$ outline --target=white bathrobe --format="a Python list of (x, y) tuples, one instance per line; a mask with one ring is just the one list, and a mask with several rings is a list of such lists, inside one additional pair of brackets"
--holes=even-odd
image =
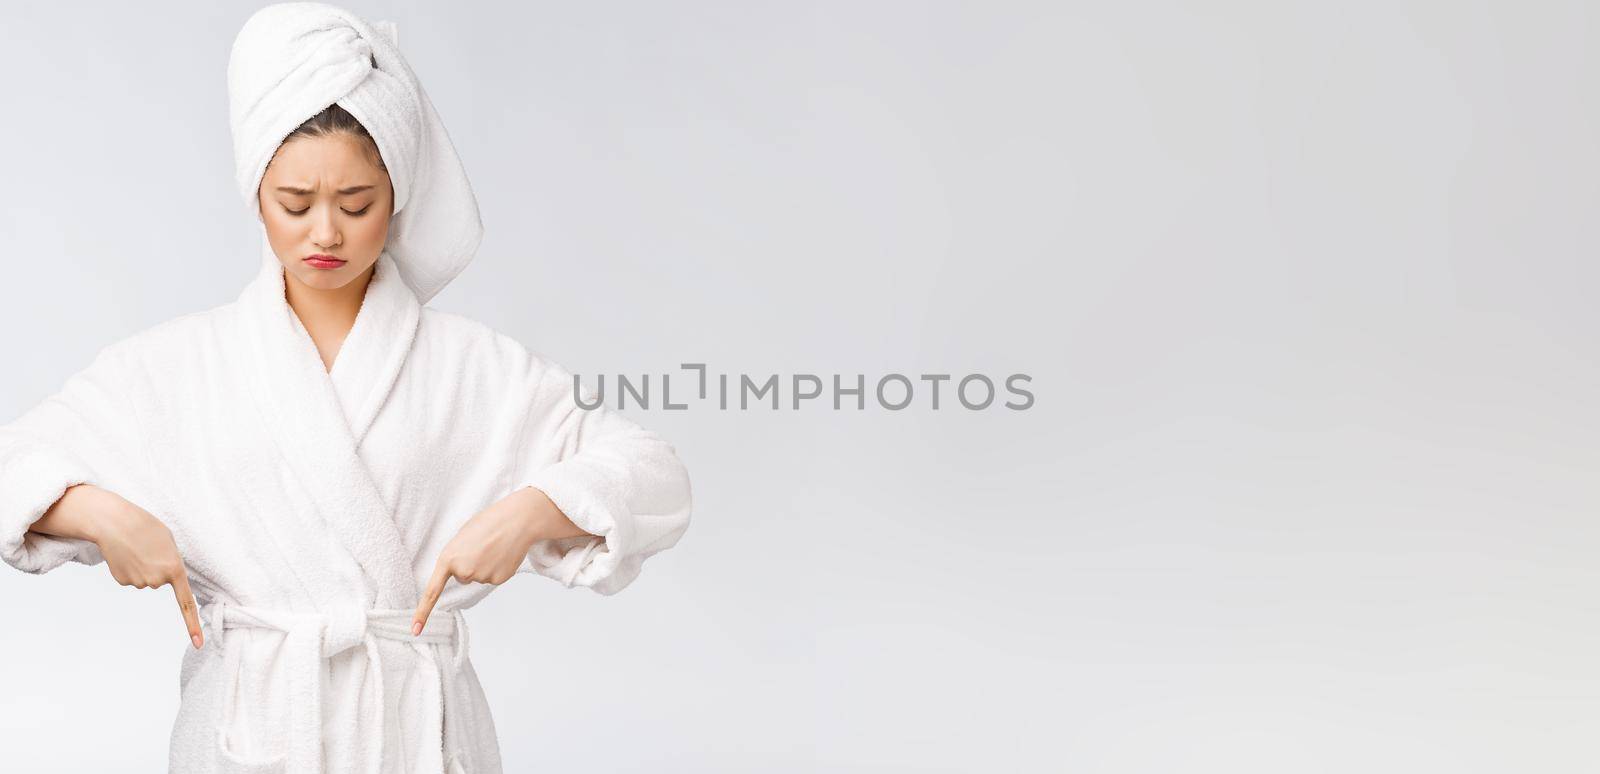
[(645, 558), (675, 544), (687, 528), (691, 507), (690, 479), (671, 445), (613, 410), (579, 408), (571, 372), (468, 317), (422, 307), (386, 251), (380, 258), (354, 326), (327, 372), (308, 334), (285, 301), (283, 270), (265, 246), (258, 274), (235, 302), (169, 320), (109, 346), (53, 396), (0, 430), (0, 559), (21, 570), (42, 574), (68, 561), (103, 562), (95, 544), (26, 531), (69, 486), (86, 482), (111, 490), (149, 511), (172, 529), (207, 626), (203, 650), (186, 647), (181, 673), (181, 705), (170, 741), (171, 772), (442, 772), (484, 774), (502, 771), (494, 726), (469, 654), (463, 613), (496, 586), (450, 581), (419, 639), (412, 640), (408, 623), (441, 549), (471, 516), (522, 486), (536, 486), (591, 536), (537, 543), (521, 570), (612, 595), (635, 579)]

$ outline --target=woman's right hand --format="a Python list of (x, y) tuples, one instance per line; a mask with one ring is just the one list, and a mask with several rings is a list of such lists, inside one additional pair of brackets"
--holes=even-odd
[(89, 540), (96, 543), (114, 579), (120, 584), (142, 588), (153, 588), (168, 584), (172, 586), (191, 641), (198, 650), (203, 644), (196, 601), (190, 590), (186, 570), (172, 534), (165, 524), (147, 511), (113, 492), (85, 482), (67, 488), (63, 494), (29, 529), (40, 533)]
[(141, 588), (154, 588), (171, 584), (192, 642), (197, 649), (202, 647), (203, 641), (196, 602), (191, 592), (184, 563), (170, 529), (162, 522), (143, 508), (120, 497), (114, 497), (121, 505), (114, 503), (108, 506), (97, 521), (94, 537), (113, 577), (119, 584)]

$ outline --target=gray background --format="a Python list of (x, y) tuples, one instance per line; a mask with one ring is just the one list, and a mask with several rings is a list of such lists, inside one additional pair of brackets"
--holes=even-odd
[[(660, 373), (692, 360), (729, 374), (1032, 373), (1034, 409), (806, 409), (626, 411), (673, 441), (691, 469), (697, 506), (689, 533), (610, 599), (521, 574), (472, 611), (473, 656), (495, 711), (508, 771), (969, 772), (1597, 771), (1593, 732), (1600, 720), (1595, 327), (1596, 79), (1594, 16), (1579, 3), (904, 3), (360, 4), (367, 19), (393, 19), (475, 182), (488, 232), (476, 263), (433, 304), (483, 320), (584, 375)], [(105, 344), (165, 319), (232, 300), (257, 266), (252, 219), (232, 185), (224, 74), (231, 39), (257, 3), (9, 5), (0, 19), (5, 303), (0, 305), (0, 416), (10, 419), (49, 394)], [(185, 637), (170, 591), (118, 587), (103, 567), (69, 566), (43, 577), (1, 573), (0, 738), (12, 771), (163, 770)]]

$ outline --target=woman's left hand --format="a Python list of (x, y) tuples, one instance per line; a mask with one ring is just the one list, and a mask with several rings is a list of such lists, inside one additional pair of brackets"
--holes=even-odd
[(514, 576), (536, 541), (543, 539), (588, 534), (572, 523), (541, 490), (533, 487), (522, 487), (470, 518), (440, 553), (432, 576), (415, 613), (412, 630), (414, 637), (421, 629), (451, 576), (462, 582), (484, 582), (499, 585)]

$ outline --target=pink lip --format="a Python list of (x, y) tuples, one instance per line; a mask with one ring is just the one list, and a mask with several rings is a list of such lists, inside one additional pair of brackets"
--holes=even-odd
[(322, 254), (314, 254), (316, 255), (307, 256), (304, 261), (316, 268), (329, 269), (335, 269), (344, 265), (346, 261)]

